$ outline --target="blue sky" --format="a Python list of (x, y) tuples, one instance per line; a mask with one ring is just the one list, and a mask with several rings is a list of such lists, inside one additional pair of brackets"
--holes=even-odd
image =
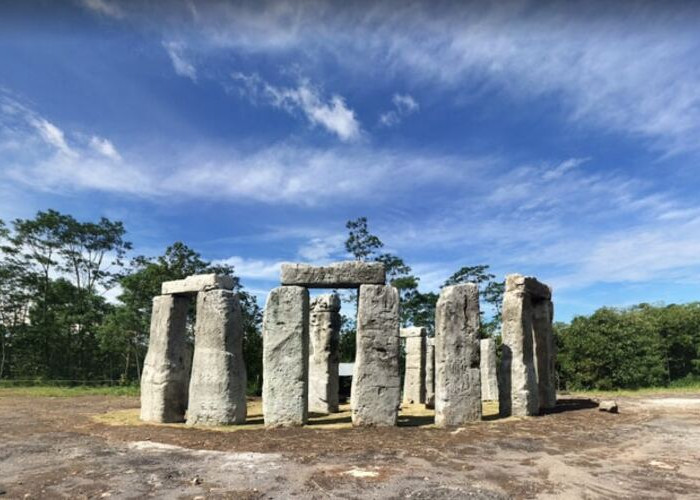
[(557, 321), (588, 313), (603, 305), (623, 306), (641, 302), (684, 302), (700, 299), (700, 10), (692, 4), (625, 3), (485, 3), (413, 2), (359, 3), (297, 2), (293, 3), (157, 2), (88, 0), (71, 2), (4, 2), (0, 8), (0, 218), (10, 220), (53, 207), (85, 220), (103, 216), (123, 220), (138, 254), (155, 255), (179, 239), (211, 259), (233, 263), (244, 285), (262, 298), (277, 282), (280, 261), (326, 262), (344, 259), (345, 220), (365, 215), (390, 252), (402, 256), (419, 276), (422, 290), (433, 290), (463, 265), (489, 264), (499, 277), (514, 272), (537, 276), (554, 287)]

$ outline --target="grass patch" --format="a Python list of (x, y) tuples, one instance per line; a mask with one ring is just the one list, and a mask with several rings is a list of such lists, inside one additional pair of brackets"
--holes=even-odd
[(605, 391), (601, 390), (571, 391), (572, 395), (588, 397), (604, 397), (608, 398), (621, 397), (637, 397), (652, 396), (666, 394), (700, 394), (700, 381), (687, 382), (676, 384), (666, 387), (656, 387), (650, 388), (611, 390)]
[(0, 386), (0, 397), (15, 397), (19, 396), (30, 397), (65, 397), (88, 396), (100, 395), (103, 396), (139, 396), (139, 386), (37, 386)]

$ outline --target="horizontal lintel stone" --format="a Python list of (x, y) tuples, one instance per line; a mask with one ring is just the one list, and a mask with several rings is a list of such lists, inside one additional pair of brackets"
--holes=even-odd
[(330, 264), (326, 266), (314, 266), (306, 264), (284, 263), (281, 267), (281, 284), (301, 286), (312, 288), (356, 288), (364, 284), (384, 285), (386, 281), (386, 273), (383, 263), (376, 262), (344, 261)]
[(193, 275), (181, 280), (163, 282), (161, 292), (163, 295), (186, 294), (195, 294), (202, 291), (217, 289), (232, 290), (234, 285), (234, 279), (230, 276), (220, 275), (212, 273), (212, 274)]

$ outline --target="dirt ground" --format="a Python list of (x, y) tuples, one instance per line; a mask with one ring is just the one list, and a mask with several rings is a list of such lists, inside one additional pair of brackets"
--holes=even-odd
[(562, 398), (552, 414), (524, 419), (497, 419), (487, 407), (485, 420), (459, 429), (444, 430), (433, 428), (431, 414), (409, 409), (396, 429), (352, 429), (346, 413), (319, 420), (307, 428), (264, 430), (259, 423), (259, 402), (250, 402), (251, 424), (239, 429), (209, 430), (188, 428), (183, 425), (160, 426), (140, 424), (137, 419), (138, 398), (127, 397), (84, 396), (67, 398), (0, 396), (0, 498), (366, 498), (684, 498), (700, 498), (700, 395), (673, 395), (618, 399), (620, 414), (601, 413), (588, 399)]

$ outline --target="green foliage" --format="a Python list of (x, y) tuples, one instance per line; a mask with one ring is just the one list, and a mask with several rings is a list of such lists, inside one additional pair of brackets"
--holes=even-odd
[(700, 303), (659, 307), (643, 304), (622, 310), (602, 308), (589, 317), (576, 317), (569, 325), (558, 323), (554, 325), (559, 352), (558, 360), (561, 387), (577, 390), (586, 389), (604, 390), (617, 389), (634, 389), (642, 387), (665, 386), (677, 380), (692, 380), (700, 375)]
[(360, 217), (355, 220), (346, 222), (346, 227), (349, 231), (345, 246), (346, 250), (355, 257), (356, 260), (361, 261), (365, 260), (384, 245), (377, 236), (370, 234), (368, 230), (366, 217)]

